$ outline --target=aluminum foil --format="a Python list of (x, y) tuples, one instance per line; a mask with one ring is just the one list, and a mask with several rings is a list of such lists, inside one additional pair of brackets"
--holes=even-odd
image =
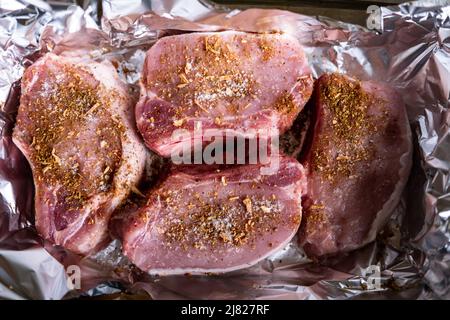
[[(423, 1), (377, 9), (371, 18), (378, 19), (378, 32), (324, 17), (311, 17), (285, 11), (254, 9), (232, 11), (203, 0), (122, 0), (84, 1), (82, 8), (65, 1), (54, 1), (50, 4), (37, 0), (0, 1), (0, 244), (0, 299), (56, 299), (86, 296), (111, 295), (116, 298), (183, 299), (382, 299), (397, 298), (420, 299), (450, 298), (450, 178), (450, 114), (448, 110), (450, 69), (450, 3), (446, 1)], [(377, 237), (363, 248), (319, 264), (308, 260), (294, 242), (273, 256), (251, 268), (223, 275), (151, 277), (134, 268), (120, 252), (120, 241), (114, 240), (108, 247), (92, 257), (82, 259), (39, 238), (33, 227), (33, 183), (28, 163), (10, 140), (20, 94), (19, 82), (24, 69), (45, 52), (52, 51), (58, 54), (80, 50), (87, 52), (95, 59), (115, 60), (121, 78), (132, 86), (138, 81), (145, 51), (161, 36), (179, 32), (232, 29), (257, 32), (280, 31), (292, 34), (303, 44), (315, 76), (336, 71), (360, 78), (387, 81), (398, 90), (406, 102), (409, 119), (414, 133), (414, 166), (402, 200), (386, 224), (376, 225), (370, 236)]]

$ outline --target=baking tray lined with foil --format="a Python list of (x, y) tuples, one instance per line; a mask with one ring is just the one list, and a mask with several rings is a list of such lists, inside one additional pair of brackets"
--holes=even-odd
[[(1, 11), (0, 26), (0, 97), (2, 104), (2, 152), (0, 169), (2, 204), (0, 231), (0, 295), (5, 298), (56, 298), (117, 293), (143, 294), (152, 298), (183, 298), (210, 299), (233, 298), (276, 298), (325, 299), (401, 297), (406, 298), (448, 298), (449, 288), (448, 174), (450, 155), (448, 151), (448, 80), (449, 76), (448, 37), (448, 8), (444, 2), (421, 2), (380, 9), (383, 31), (379, 34), (361, 27), (325, 18), (311, 17), (285, 11), (255, 9), (231, 11), (204, 1), (125, 1), (102, 1), (103, 17), (99, 21), (96, 2), (86, 3), (85, 8), (63, 3), (53, 6), (43, 2), (12, 1)], [(28, 163), (10, 140), (20, 95), (19, 81), (24, 69), (45, 52), (52, 51), (58, 54), (82, 49), (97, 60), (108, 59), (114, 61), (122, 78), (132, 86), (137, 86), (145, 52), (160, 37), (174, 32), (213, 31), (226, 29), (261, 32), (277, 30), (293, 35), (304, 47), (315, 78), (327, 72), (339, 72), (364, 80), (372, 79), (386, 81), (396, 88), (405, 101), (414, 137), (414, 165), (401, 203), (373, 242), (360, 249), (323, 264), (312, 263), (294, 243), (254, 267), (220, 276), (185, 276), (152, 277), (136, 270), (122, 254), (117, 240), (94, 256), (83, 259), (40, 239), (33, 228), (33, 184)], [(81, 275), (80, 290), (70, 290), (67, 284), (68, 274)], [(378, 287), (370, 286), (374, 274), (377, 278)]]

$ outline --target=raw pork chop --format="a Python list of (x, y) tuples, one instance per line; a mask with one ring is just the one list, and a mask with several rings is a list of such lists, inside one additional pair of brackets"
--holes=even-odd
[(14, 142), (26, 156), (31, 165), (36, 189), (35, 201), (36, 217), (36, 228), (42, 236), (77, 253), (88, 254), (98, 248), (107, 237), (107, 224), (113, 210), (123, 201), (140, 177), (144, 166), (145, 148), (139, 140), (133, 121), (133, 101), (110, 63), (80, 62), (73, 58), (64, 58), (48, 53), (26, 70), (22, 80), (22, 92), (16, 125), (13, 135)]
[(312, 93), (313, 81), (303, 50), (297, 40), (287, 35), (273, 34), (252, 34), (230, 31), (215, 33), (196, 33), (171, 36), (160, 39), (147, 53), (141, 84), (141, 97), (136, 109), (136, 116), (138, 127), (148, 147), (163, 156), (168, 157), (173, 153), (177, 153), (185, 147), (198, 142), (198, 138), (190, 137), (171, 137), (175, 129), (185, 129), (192, 133), (196, 129), (195, 122), (201, 122), (202, 130), (213, 128), (232, 136), (252, 137), (251, 129), (265, 129), (257, 137), (275, 136), (288, 129)]
[(410, 129), (403, 102), (396, 92), (387, 85), (370, 81), (360, 82), (341, 75), (323, 75), (318, 81), (315, 95), (316, 101), (314, 134), (307, 154), (303, 162), (308, 172), (308, 195), (304, 205), (305, 211), (299, 238), (307, 254), (311, 256), (318, 256), (351, 250), (359, 247), (374, 239), (379, 228), (397, 205), (408, 178), (412, 160), (412, 149)]
[(294, 158), (282, 158), (278, 172), (272, 175), (260, 175), (260, 165), (235, 166), (220, 170), (210, 170), (203, 166), (191, 166), (175, 167), (170, 175), (155, 189), (149, 195), (145, 206), (138, 208), (122, 225), (123, 248), (126, 256), (141, 269), (152, 274), (178, 274), (187, 273), (226, 272), (251, 266), (286, 245), (296, 233), (301, 219), (301, 197), (307, 186), (303, 168)]

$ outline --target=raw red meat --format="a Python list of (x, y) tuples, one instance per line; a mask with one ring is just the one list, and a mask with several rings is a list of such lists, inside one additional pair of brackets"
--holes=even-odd
[(107, 225), (112, 212), (126, 197), (140, 178), (144, 167), (145, 149), (136, 132), (133, 116), (133, 99), (131, 99), (126, 87), (119, 79), (112, 65), (107, 62), (99, 63), (72, 58), (64, 58), (48, 53), (26, 70), (22, 80), (22, 94), (15, 128), (13, 134), (13, 140), (27, 158), (32, 168), (36, 191), (35, 198), (36, 228), (42, 236), (77, 253), (88, 254), (96, 250), (108, 237)]
[(155, 189), (150, 192), (145, 205), (132, 211), (121, 225), (124, 254), (141, 269), (152, 274), (166, 275), (187, 273), (226, 272), (251, 266), (286, 245), (296, 233), (301, 219), (301, 197), (306, 187), (306, 182), (303, 167), (293, 158), (281, 158), (279, 170), (271, 175), (260, 175), (261, 165), (234, 166), (223, 169), (212, 170), (204, 166), (191, 166), (175, 167), (169, 176)]
[(410, 129), (403, 102), (399, 96), (389, 85), (370, 81), (358, 81), (342, 75), (330, 74), (319, 78), (314, 96), (316, 100), (314, 126), (310, 147), (302, 161), (308, 173), (308, 190), (303, 221), (300, 228), (299, 239), (307, 254), (311, 256), (319, 256), (347, 251), (360, 247), (374, 239), (379, 228), (386, 220), (399, 202), (402, 191), (408, 179), (412, 160), (412, 146)]
[(311, 95), (313, 82), (309, 68), (302, 48), (297, 40), (287, 35), (273, 34), (254, 34), (232, 31), (213, 33), (195, 33), (164, 37), (157, 42), (147, 53), (141, 84), (141, 97), (136, 109), (136, 116), (138, 127), (148, 147), (164, 157), (168, 157), (173, 153), (177, 154), (185, 147), (201, 141), (202, 133), (197, 137), (183, 137), (172, 139), (172, 135), (176, 129), (185, 129), (192, 134), (196, 128), (195, 122), (201, 122), (202, 130), (214, 128), (229, 135), (253, 138), (251, 130), (264, 129), (258, 134), (258, 138), (272, 137), (284, 132), (288, 129)]

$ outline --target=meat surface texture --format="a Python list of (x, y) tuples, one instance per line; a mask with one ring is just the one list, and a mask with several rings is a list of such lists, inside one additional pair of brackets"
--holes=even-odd
[(345, 76), (336, 74), (327, 74), (318, 79), (314, 95), (316, 100), (313, 132), (310, 148), (302, 161), (308, 173), (308, 191), (304, 206), (304, 215), (299, 235), (300, 243), (309, 256), (320, 256), (348, 251), (362, 246), (375, 239), (377, 233), (399, 202), (402, 191), (408, 179), (412, 161), (412, 146), (410, 128), (403, 102), (397, 93), (389, 85), (368, 81), (357, 81)]
[(220, 170), (207, 170), (202, 166), (191, 166), (175, 167), (165, 181), (149, 194), (146, 204), (130, 214), (121, 227), (124, 254), (142, 270), (154, 274), (164, 275), (190, 273), (222, 273), (251, 266), (286, 245), (297, 232), (301, 218), (301, 197), (307, 186), (303, 168), (295, 159), (282, 158), (278, 172), (271, 175), (260, 175), (260, 165), (238, 166)]
[(141, 142), (134, 125), (133, 108), (134, 99), (130, 98), (127, 87), (119, 80), (116, 71), (109, 62), (98, 63), (74, 58), (60, 57), (50, 53), (41, 58), (28, 68), (23, 76), (21, 88), (22, 92), (16, 125), (13, 134), (13, 140), (27, 158), (31, 166), (36, 189), (35, 200), (36, 227), (41, 236), (76, 253), (88, 254), (99, 248), (108, 237), (108, 222), (113, 210), (123, 201), (140, 178), (144, 167), (145, 147)]
[(202, 134), (178, 137), (172, 136), (175, 130), (184, 129), (191, 133), (198, 129), (195, 124), (201, 122), (202, 129), (217, 129), (229, 136), (253, 138), (253, 130), (264, 129), (264, 132), (259, 132), (257, 137), (275, 136), (288, 129), (311, 95), (313, 86), (313, 80), (302, 48), (297, 40), (287, 35), (273, 34), (253, 34), (231, 31), (214, 33), (195, 33), (164, 37), (157, 42), (147, 53), (141, 84), (141, 97), (136, 109), (137, 125), (148, 147), (162, 156), (167, 157), (196, 143), (200, 143)]

